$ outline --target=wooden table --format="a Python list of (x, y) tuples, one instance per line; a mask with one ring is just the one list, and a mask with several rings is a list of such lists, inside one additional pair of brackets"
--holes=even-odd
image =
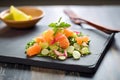
[[(0, 62), (0, 80), (120, 80), (120, 42), (119, 44), (120, 38), (120, 33), (118, 33), (115, 35), (115, 39), (112, 44), (112, 45), (105, 56), (100, 66), (97, 71), (93, 76), (89, 77), (87, 76), (89, 75), (83, 75), (82, 73), (74, 72), (69, 72), (57, 70), (51, 69), (42, 68), (33, 66), (29, 66), (20, 64), (16, 64), (4, 63)], [(38, 28), (40, 24), (41, 25), (46, 25), (50, 23), (46, 21), (52, 21), (50, 22), (56, 21), (59, 17), (63, 17), (63, 20), (70, 22), (69, 18), (63, 13), (63, 9), (67, 8), (71, 8), (74, 11), (81, 16), (81, 17), (94, 22), (98, 24), (105, 25), (103, 26), (109, 27), (107, 26), (112, 27), (118, 29), (120, 29), (120, 6), (76, 6), (73, 5), (69, 6), (37, 6), (35, 7), (41, 8), (46, 12), (45, 16), (37, 25)], [(0, 22), (0, 27), (6, 27), (4, 23)], [(1, 7), (0, 10), (1, 11), (7, 8), (4, 7)], [(72, 24), (73, 26), (75, 25), (73, 24)]]

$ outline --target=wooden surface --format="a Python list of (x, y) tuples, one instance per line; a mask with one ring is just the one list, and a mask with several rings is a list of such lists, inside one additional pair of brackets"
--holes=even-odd
[[(99, 68), (95, 74), (91, 76), (87, 75), (89, 74), (84, 74), (76, 72), (69, 72), (57, 70), (43, 68), (32, 66), (23, 65), (19, 64), (1, 63), (0, 64), (0, 80), (120, 80), (120, 42), (119, 44), (120, 38), (120, 33), (118, 33), (115, 35), (115, 39), (107, 53), (104, 58)], [(98, 24), (101, 24), (108, 27), (108, 26), (111, 27), (118, 29), (120, 29), (120, 10), (120, 6), (35, 6), (39, 8), (42, 8), (45, 12), (46, 14), (44, 18), (38, 23), (36, 27), (40, 27), (39, 26), (44, 24), (45, 25), (49, 24), (50, 22), (47, 22), (47, 20), (51, 21), (55, 21), (60, 17), (62, 16), (64, 20), (70, 22), (69, 18), (63, 13), (63, 9), (66, 8), (70, 8), (80, 15), (81, 17), (91, 21), (93, 21)], [(7, 29), (4, 27), (6, 27), (4, 23), (0, 22), (0, 31)], [(6, 9), (1, 7), (0, 10)], [(99, 44), (98, 47), (99, 49)]]

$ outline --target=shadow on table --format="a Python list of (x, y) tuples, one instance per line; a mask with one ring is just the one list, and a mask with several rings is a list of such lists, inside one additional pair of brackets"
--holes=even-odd
[(25, 29), (19, 29), (11, 28), (6, 26), (2, 26), (2, 28), (0, 28), (0, 37), (5, 38), (19, 37), (22, 36), (33, 33), (34, 32), (37, 30), (37, 26), (31, 27), (33, 28)]
[(116, 51), (120, 52), (120, 41), (119, 43), (120, 39), (120, 33), (117, 33), (115, 37), (116, 38), (114, 42), (114, 45), (113, 46)]

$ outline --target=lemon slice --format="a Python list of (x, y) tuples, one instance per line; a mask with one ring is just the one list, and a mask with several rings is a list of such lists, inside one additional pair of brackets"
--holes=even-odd
[(10, 12), (13, 16), (13, 19), (16, 21), (21, 21), (28, 20), (32, 19), (32, 17), (26, 14), (13, 6), (10, 7)]

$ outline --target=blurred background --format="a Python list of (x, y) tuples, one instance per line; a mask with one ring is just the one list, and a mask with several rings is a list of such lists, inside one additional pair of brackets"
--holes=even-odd
[(16, 6), (23, 5), (119, 5), (120, 4), (120, 0), (0, 0), (0, 6), (9, 6), (13, 4), (14, 5), (18, 5)]

